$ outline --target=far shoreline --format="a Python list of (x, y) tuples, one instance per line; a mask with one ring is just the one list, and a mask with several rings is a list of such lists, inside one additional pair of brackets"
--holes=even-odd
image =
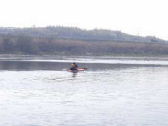
[(67, 58), (76, 59), (80, 58), (85, 59), (116, 59), (125, 60), (123, 59), (132, 60), (163, 60), (167, 61), (168, 59), (168, 55), (158, 55), (160, 56), (156, 55), (61, 55), (55, 54), (57, 55), (51, 54), (46, 54), (36, 55), (20, 54), (0, 54), (0, 60), (15, 59), (17, 60), (22, 59), (44, 59), (48, 60), (57, 59), (65, 59)]

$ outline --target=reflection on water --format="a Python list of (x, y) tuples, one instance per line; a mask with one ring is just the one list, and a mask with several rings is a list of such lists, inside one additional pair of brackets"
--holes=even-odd
[(74, 79), (77, 75), (77, 72), (74, 73), (73, 71), (72, 76)]
[(0, 61), (0, 68), (0, 126), (75, 126), (168, 126), (167, 116), (168, 118), (168, 99), (167, 101), (168, 93), (168, 66), (138, 65), (123, 64), (87, 63), (88, 64), (81, 63), (78, 65), (89, 68), (88, 71), (76, 73), (67, 72), (65, 69), (69, 68), (69, 62), (32, 62), (26, 61), (22, 62), (18, 61)]

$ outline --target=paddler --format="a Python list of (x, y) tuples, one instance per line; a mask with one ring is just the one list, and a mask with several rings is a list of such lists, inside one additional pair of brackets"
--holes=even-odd
[(71, 66), (70, 70), (74, 72), (77, 71), (78, 71), (78, 65), (76, 63), (72, 63)]

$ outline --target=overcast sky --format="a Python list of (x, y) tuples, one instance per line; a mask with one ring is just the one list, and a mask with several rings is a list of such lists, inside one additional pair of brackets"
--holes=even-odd
[(168, 40), (168, 0), (0, 0), (0, 27), (22, 27), (41, 26), (59, 26), (57, 25), (66, 26), (74, 26), (79, 27), (85, 29), (92, 29), (97, 28), (115, 30), (119, 30), (128, 33), (138, 35), (151, 35), (166, 39)]

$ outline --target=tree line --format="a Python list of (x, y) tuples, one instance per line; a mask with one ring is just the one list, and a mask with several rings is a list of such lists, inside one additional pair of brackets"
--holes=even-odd
[[(119, 37), (113, 38), (114, 32), (106, 30), (89, 31), (76, 28), (52, 27), (48, 27), (44, 28), (28, 28), (24, 29), (14, 28), (0, 28), (0, 54), (31, 54), (36, 55), (43, 54), (47, 54), (70, 55), (168, 55), (168, 42), (164, 40), (159, 39), (155, 37), (146, 37), (132, 36), (137, 40), (127, 39), (128, 35), (131, 39), (131, 36), (120, 32), (114, 35)], [(138, 38), (142, 38), (138, 42)]]

